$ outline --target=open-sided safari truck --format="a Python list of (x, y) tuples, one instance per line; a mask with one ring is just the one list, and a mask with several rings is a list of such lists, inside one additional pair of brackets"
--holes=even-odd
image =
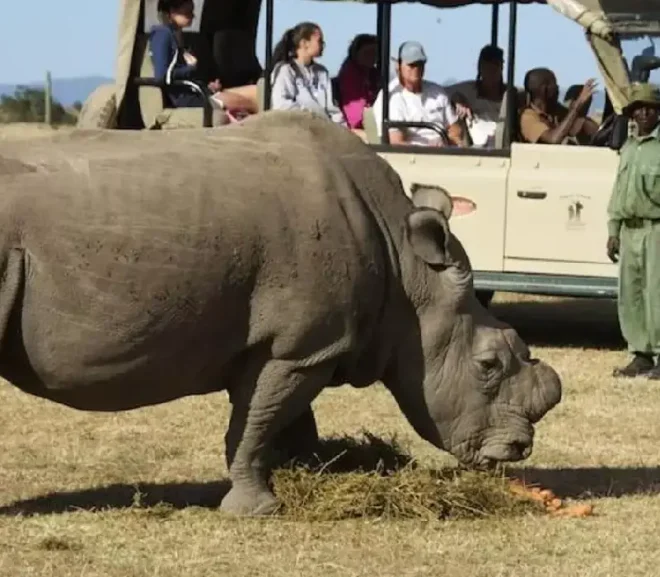
[[(505, 78), (509, 88), (501, 109), (495, 149), (446, 147), (390, 146), (385, 128), (379, 138), (374, 130), (375, 118), (367, 111), (365, 125), (371, 146), (397, 170), (408, 192), (415, 185), (438, 185), (455, 195), (471, 199), (477, 207), (472, 213), (453, 219), (452, 228), (467, 249), (475, 272), (475, 288), (487, 301), (495, 290), (557, 295), (615, 297), (617, 293), (617, 267), (606, 258), (606, 210), (618, 163), (618, 151), (628, 131), (628, 122), (619, 114), (627, 103), (630, 84), (636, 79), (645, 80), (660, 63), (653, 50), (660, 33), (660, 0), (356, 0), (377, 5), (377, 33), (379, 40), (379, 66), (384, 93), (381, 126), (394, 126), (388, 119), (388, 87), (390, 74), (392, 5), (413, 1), (442, 9), (457, 9), (470, 4), (491, 4), (493, 44), (498, 38), (499, 4), (509, 4), (509, 31)], [(584, 28), (586, 44), (592, 49), (608, 95), (601, 130), (592, 146), (528, 144), (517, 141), (517, 120), (522, 91), (514, 86), (518, 5), (546, 4)], [(166, 109), (160, 87), (153, 80), (146, 33), (155, 21), (157, 0), (120, 0), (121, 6), (115, 84), (100, 87), (88, 99), (79, 118), (81, 127), (132, 128), (171, 128), (212, 124), (210, 109)], [(269, 109), (275, 0), (265, 0), (266, 51), (263, 71), (256, 57), (256, 38), (262, 0), (196, 0), (196, 19), (185, 35), (208, 78), (219, 77), (226, 87), (258, 81), (262, 105)], [(649, 46), (640, 49), (641, 37)]]
[[(161, 86), (154, 78), (153, 67), (148, 47), (148, 32), (157, 21), (157, 0), (120, 0), (119, 24), (115, 72), (115, 83), (99, 86), (87, 99), (79, 116), (78, 126), (82, 128), (142, 129), (210, 126), (227, 123), (221, 111), (213, 111), (210, 104), (204, 108), (168, 108)], [(256, 40), (261, 0), (195, 0), (195, 18), (191, 26), (184, 31), (184, 41), (198, 59), (198, 69), (201, 78), (220, 79), (225, 88), (255, 83), (261, 78), (263, 71), (256, 54)]]
[[(502, 105), (494, 149), (406, 146), (389, 146), (387, 126), (405, 128), (406, 124), (388, 122), (388, 87), (392, 49), (391, 44), (392, 5), (399, 1), (359, 0), (377, 5), (381, 83), (384, 93), (380, 137), (374, 131), (375, 118), (365, 114), (365, 127), (373, 147), (396, 169), (408, 191), (417, 184), (441, 186), (454, 195), (468, 198), (476, 204), (476, 211), (452, 220), (452, 229), (465, 246), (475, 272), (475, 286), (483, 302), (488, 302), (495, 290), (570, 296), (617, 297), (617, 268), (606, 257), (607, 223), (606, 209), (618, 166), (618, 151), (628, 133), (628, 121), (619, 115), (627, 103), (630, 85), (634, 80), (647, 80), (660, 61), (655, 55), (655, 43), (660, 35), (660, 0), (530, 0), (520, 1), (484, 0), (419, 0), (424, 4), (442, 9), (458, 9), (469, 4), (492, 4), (492, 44), (498, 39), (499, 4), (509, 4), (509, 34), (506, 58), (506, 79), (509, 89)], [(518, 106), (525, 100), (521, 88), (514, 88), (518, 4), (548, 4), (585, 30), (585, 39), (596, 60), (607, 95), (602, 124), (591, 146), (528, 144), (517, 141)], [(273, 9), (273, 0), (266, 0), (267, 13)], [(623, 56), (632, 45), (634, 58)], [(540, 56), (538, 66), (544, 65)]]

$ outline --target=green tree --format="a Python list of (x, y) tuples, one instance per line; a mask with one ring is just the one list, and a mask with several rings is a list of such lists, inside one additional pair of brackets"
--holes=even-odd
[[(13, 122), (44, 122), (45, 116), (45, 90), (40, 88), (18, 86), (13, 96), (4, 95), (0, 97), (0, 122), (6, 123)], [(75, 116), (70, 113), (57, 101), (53, 100), (52, 105), (52, 120), (54, 124), (75, 124)]]

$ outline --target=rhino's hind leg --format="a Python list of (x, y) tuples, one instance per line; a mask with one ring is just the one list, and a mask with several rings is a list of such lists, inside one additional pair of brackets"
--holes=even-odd
[(293, 438), (300, 433), (312, 434), (317, 437), (316, 426), (310, 404), (330, 381), (334, 366), (327, 363), (311, 366), (299, 366), (303, 363), (273, 360), (265, 365), (251, 394), (245, 394), (245, 389), (232, 395), (233, 410), (226, 438), (227, 460), (232, 487), (221, 503), (222, 511), (243, 515), (263, 515), (273, 513), (278, 504), (268, 485), (268, 476), (275, 456), (273, 449), (285, 447), (287, 452), (294, 452), (305, 445), (304, 439)]

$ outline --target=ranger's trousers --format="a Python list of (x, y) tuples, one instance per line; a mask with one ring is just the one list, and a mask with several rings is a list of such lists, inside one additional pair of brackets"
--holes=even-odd
[(635, 219), (623, 224), (620, 235), (620, 262), (618, 312), (621, 330), (631, 352), (660, 354), (660, 221), (654, 221)]

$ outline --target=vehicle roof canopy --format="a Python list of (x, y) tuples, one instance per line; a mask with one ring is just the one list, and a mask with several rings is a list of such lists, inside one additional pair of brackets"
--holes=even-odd
[[(656, 17), (660, 11), (660, 2), (656, 0), (517, 0), (518, 4), (547, 4), (552, 5), (566, 13), (588, 11), (605, 15), (615, 23), (626, 19), (635, 20), (644, 20), (650, 17)], [(390, 4), (409, 3), (416, 3), (443, 8), (450, 8), (471, 5), (479, 5), (508, 4), (512, 0), (388, 0)], [(380, 0), (315, 0), (329, 2), (355, 2), (367, 4), (376, 4)]]
[[(649, 25), (659, 31), (658, 24), (660, 17), (660, 1), (656, 0), (517, 0), (518, 4), (548, 4), (566, 16), (577, 21), (586, 28), (585, 23), (591, 25), (593, 20), (606, 19), (611, 29), (616, 32), (634, 31), (638, 32), (647, 31)], [(389, 0), (389, 4), (415, 3), (442, 8), (453, 8), (471, 5), (483, 5), (508, 4), (511, 0)], [(379, 0), (315, 0), (323, 2), (354, 2), (366, 4), (376, 4)]]

